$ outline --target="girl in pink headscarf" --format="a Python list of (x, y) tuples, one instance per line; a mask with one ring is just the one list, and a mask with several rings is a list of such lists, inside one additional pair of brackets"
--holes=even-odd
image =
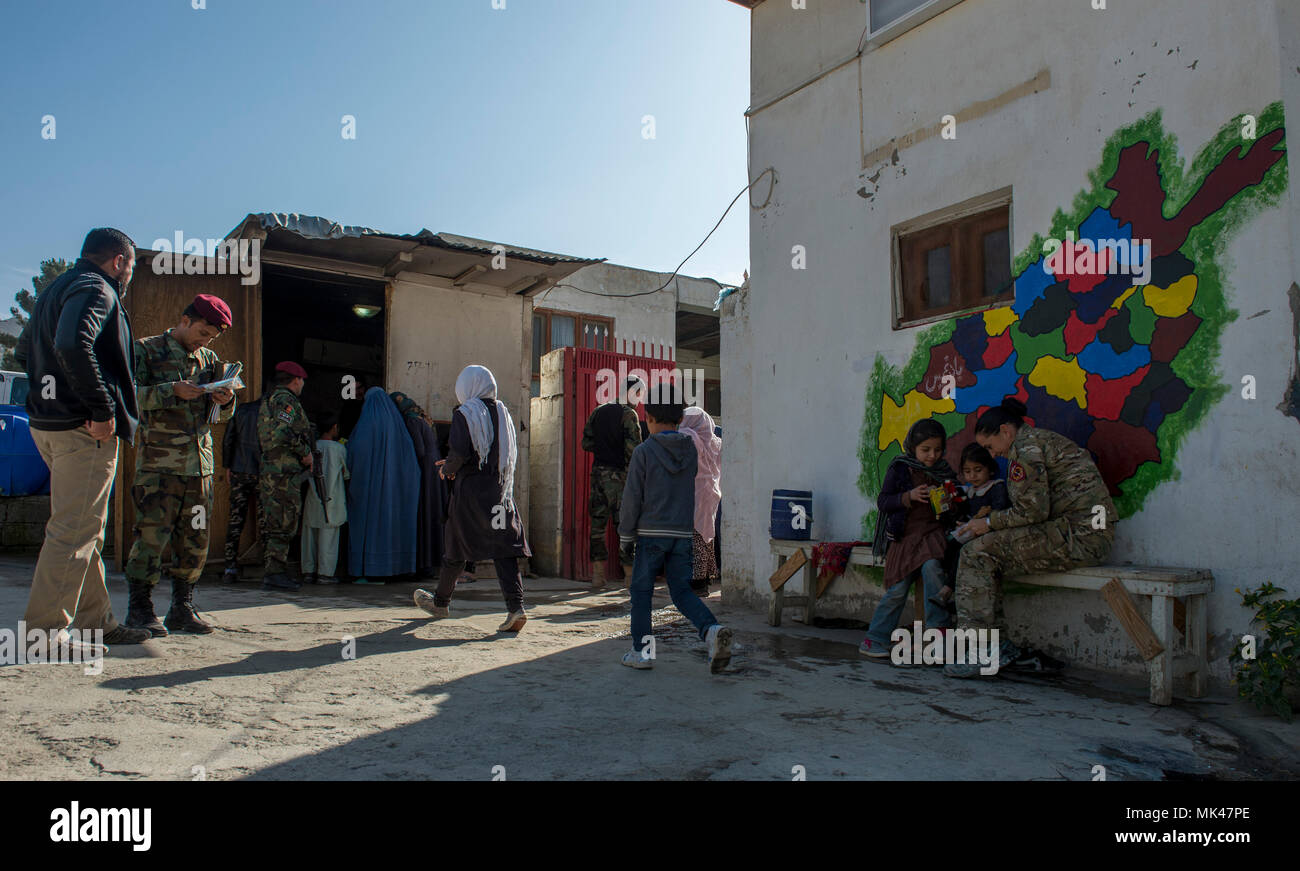
[(690, 407), (685, 409), (680, 431), (690, 436), (696, 447), (698, 468), (695, 484), (695, 515), (693, 541), (693, 572), (692, 589), (702, 596), (708, 596), (709, 585), (719, 577), (713, 544), (716, 535), (715, 520), (721, 500), (720, 477), (720, 456), (722, 441), (715, 433), (715, 422), (702, 408)]

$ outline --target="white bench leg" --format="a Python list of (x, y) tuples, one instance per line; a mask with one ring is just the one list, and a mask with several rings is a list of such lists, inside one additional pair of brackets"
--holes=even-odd
[(1151, 596), (1151, 628), (1163, 648), (1162, 652), (1149, 661), (1151, 686), (1150, 691), (1150, 703), (1158, 705), (1169, 705), (1172, 699), (1173, 652), (1172, 647), (1173, 625), (1173, 611), (1169, 597), (1163, 596)]
[(1208, 673), (1207, 638), (1207, 597), (1203, 594), (1188, 596), (1186, 607), (1186, 616), (1185, 635), (1188, 652), (1195, 660), (1194, 666), (1196, 670), (1189, 674), (1188, 683), (1189, 697), (1200, 698), (1206, 696)]

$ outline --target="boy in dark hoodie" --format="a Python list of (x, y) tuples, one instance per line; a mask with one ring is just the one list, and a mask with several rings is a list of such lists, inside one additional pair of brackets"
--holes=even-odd
[(634, 566), (630, 585), (632, 649), (623, 656), (622, 665), (639, 669), (652, 669), (655, 656), (650, 613), (655, 577), (663, 572), (675, 607), (694, 624), (707, 645), (711, 673), (719, 673), (730, 663), (733, 631), (720, 625), (714, 615), (691, 589), (697, 455), (691, 438), (677, 429), (683, 417), (684, 405), (679, 402), (645, 405), (650, 436), (633, 453), (621, 502), (619, 534), (625, 555), (635, 542)]

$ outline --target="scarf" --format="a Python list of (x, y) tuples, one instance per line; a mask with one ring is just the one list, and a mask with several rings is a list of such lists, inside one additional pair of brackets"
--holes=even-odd
[(692, 407), (685, 409), (680, 429), (692, 439), (697, 453), (698, 469), (695, 481), (695, 530), (707, 544), (716, 536), (715, 523), (717, 510), (721, 499), (720, 478), (720, 453), (722, 445), (721, 439), (714, 432), (715, 424), (711, 417), (701, 408)]
[(416, 419), (421, 420), (433, 427), (434, 423), (428, 413), (405, 393), (398, 391), (394, 391), (389, 394), (404, 419)]
[(514, 422), (506, 405), (496, 398), (497, 386), (494, 376), (487, 368), (479, 365), (469, 365), (461, 372), (456, 381), (455, 388), (457, 399), (461, 404), (458, 408), (466, 421), (473, 446), (479, 458), (479, 468), (483, 467), (495, 436), (490, 415), (486, 403), (494, 400), (498, 412), (499, 430), (499, 449), (498, 453), (499, 479), (502, 484), (504, 498), (513, 505), (513, 487), (517, 456), (517, 447)]
[(894, 459), (892, 463), (900, 463), (913, 470), (921, 472), (940, 484), (949, 481), (955, 481), (957, 477), (954, 471), (942, 457), (932, 466), (927, 466), (908, 454), (902, 454)]
[[(948, 480), (956, 481), (956, 475), (945, 459), (941, 458), (932, 466), (927, 466), (908, 454), (900, 454), (891, 463), (891, 469), (894, 464), (901, 464), (910, 469), (921, 472), (936, 482), (941, 484)], [(872, 544), (873, 556), (883, 559), (887, 552), (890, 543), (886, 533), (887, 519), (883, 512), (878, 512), (875, 532)]]

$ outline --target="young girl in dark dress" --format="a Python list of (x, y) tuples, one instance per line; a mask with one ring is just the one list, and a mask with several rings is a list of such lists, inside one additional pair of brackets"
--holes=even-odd
[(502, 632), (518, 632), (527, 621), (523, 603), (523, 584), (517, 558), (531, 556), (514, 500), (514, 478), (517, 456), (514, 422), (506, 406), (497, 399), (497, 386), (492, 373), (483, 366), (468, 366), (456, 380), (456, 395), (461, 404), (453, 414), (447, 459), (439, 463), (441, 476), (451, 484), (444, 539), (445, 553), (436, 593), (419, 590), (414, 593), (415, 604), (435, 618), (449, 617), (449, 605), (458, 579), (468, 561), (490, 561), (494, 564), (508, 611), (507, 619), (497, 628)]
[(956, 478), (943, 456), (946, 446), (946, 434), (942, 426), (932, 419), (923, 419), (911, 427), (904, 441), (904, 453), (894, 460), (887, 471), (877, 503), (879, 513), (876, 547), (885, 542), (884, 596), (875, 610), (866, 636), (859, 647), (860, 652), (870, 658), (880, 660), (890, 657), (890, 636), (896, 628), (912, 584), (921, 581), (926, 592), (925, 624), (927, 628), (946, 628), (952, 624), (947, 610), (929, 601), (948, 583), (944, 565), (946, 530), (931, 504), (928, 491)]

